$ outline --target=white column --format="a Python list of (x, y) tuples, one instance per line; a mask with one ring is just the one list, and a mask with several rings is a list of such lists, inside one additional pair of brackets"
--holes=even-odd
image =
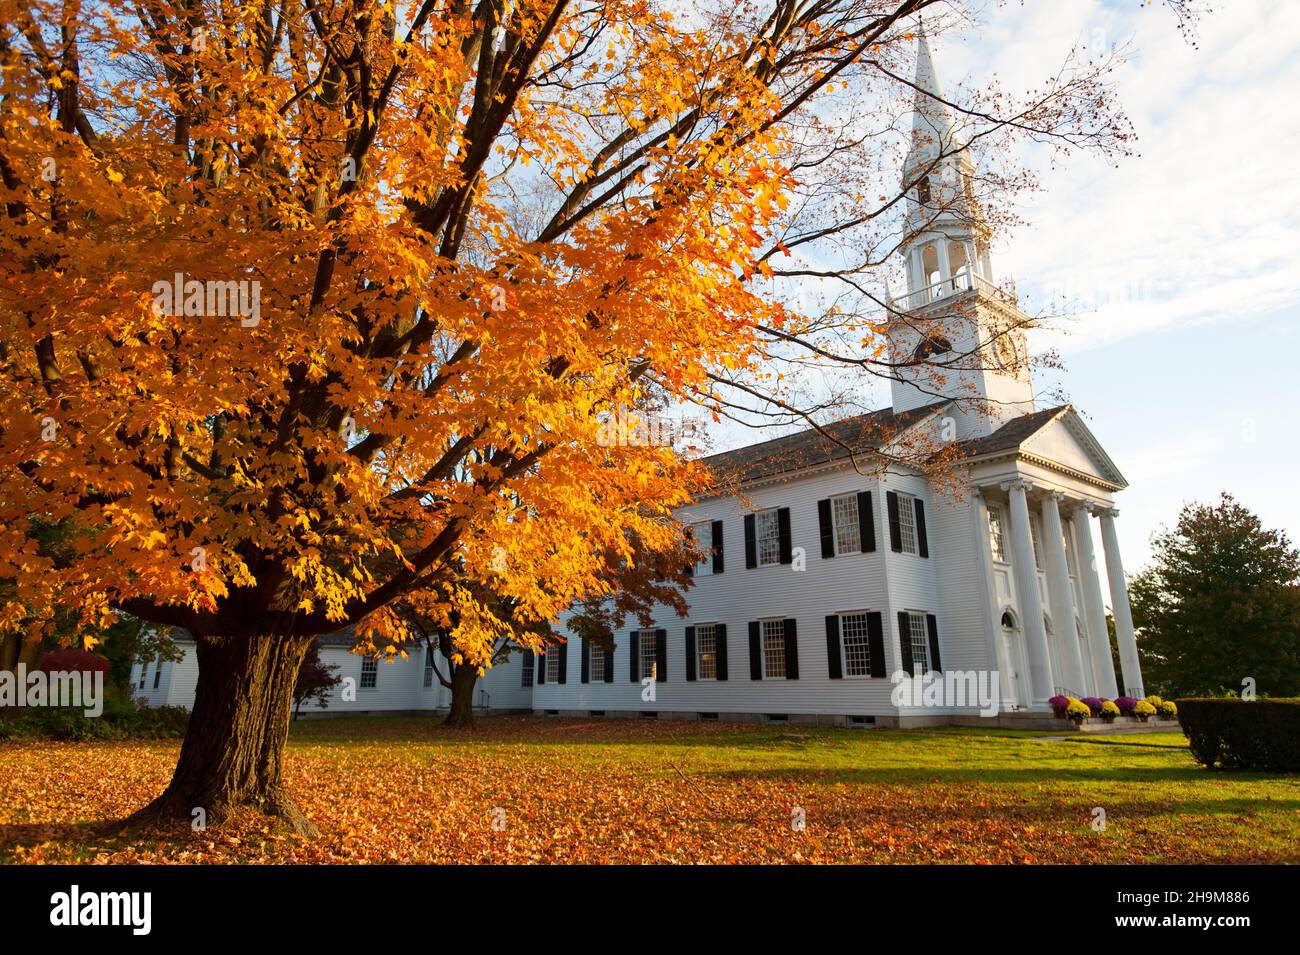
[(1032, 487), (1028, 482), (1017, 480), (1002, 486), (1009, 494), (1013, 558), (1018, 599), (1022, 616), (1022, 629), (1026, 642), (1034, 705), (1044, 705), (1052, 693), (1053, 687), (1042, 605), (1039, 592), (1025, 489)]
[(1071, 519), (1074, 527), (1080, 578), (1084, 602), (1084, 621), (1090, 652), (1092, 669), (1096, 680), (1097, 691), (1103, 696), (1112, 700), (1119, 695), (1116, 681), (1100, 581), (1087, 509), (1081, 506), (1074, 509)]
[(981, 492), (977, 487), (972, 494), (972, 512), (975, 523), (975, 538), (978, 551), (978, 561), (984, 583), (982, 598), (984, 606), (984, 626), (987, 658), (991, 667), (998, 671), (1003, 707), (1013, 700), (1018, 705), (1025, 705), (1027, 701), (1016, 699), (1010, 683), (1012, 670), (1011, 661), (1001, 659), (1000, 612), (996, 594), (989, 528), (988, 507)]
[(1100, 511), (1100, 521), (1112, 603), (1112, 609), (1120, 658), (1125, 693), (1141, 698), (1145, 695), (1143, 687), (1130, 606), (1114, 520), (1119, 511), (1113, 509)]
[(1041, 509), (1047, 577), (1057, 649), (1057, 658), (1060, 663), (1062, 681), (1067, 688), (1080, 695), (1087, 695), (1090, 681), (1086, 680), (1075, 623), (1074, 601), (1069, 579), (1068, 568), (1058, 502), (1062, 495), (1054, 492), (1044, 495)]
[(940, 233), (935, 241), (940, 276), (940, 280), (946, 283), (941, 288), (941, 294), (948, 294), (952, 289), (951, 279), (952, 275), (948, 249), (948, 240), (946, 234)]

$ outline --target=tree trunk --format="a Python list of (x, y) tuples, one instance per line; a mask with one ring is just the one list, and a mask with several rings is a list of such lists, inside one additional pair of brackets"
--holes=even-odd
[(452, 698), (448, 715), (443, 724), (450, 727), (473, 727), (473, 694), (478, 678), (477, 668), (463, 664), (454, 668), (451, 679)]
[(220, 823), (241, 808), (254, 808), (284, 820), (300, 835), (317, 835), (319, 830), (295, 808), (281, 782), (282, 753), (288, 734), (293, 691), (299, 669), (312, 640), (268, 634), (197, 640), (199, 675), (193, 709), (172, 781), (162, 795), (127, 820), (128, 825), (168, 820), (194, 821), (196, 808), (204, 811), (208, 825)]

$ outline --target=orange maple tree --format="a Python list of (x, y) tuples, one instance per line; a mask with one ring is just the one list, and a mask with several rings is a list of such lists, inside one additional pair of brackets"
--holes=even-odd
[[(546, 621), (597, 586), (610, 553), (635, 563), (629, 540), (658, 552), (681, 544), (673, 513), (707, 478), (671, 443), (608, 441), (608, 416), (693, 401), (716, 416), (798, 404), (772, 362), (818, 355), (861, 372), (884, 353), (877, 328), (835, 307), (807, 315), (774, 290), (773, 256), (880, 227), (902, 193), (852, 184), (842, 165), (864, 142), (826, 134), (837, 121), (816, 111), (830, 94), (879, 98), (876, 116), (899, 113), (914, 16), (932, 0), (704, 5), (676, 17), (651, 0), (431, 0), (399, 5), (386, 0), (0, 0), (0, 202), (5, 208), (0, 250), (0, 576), (17, 582), (0, 613), (0, 629), (39, 637), (59, 606), (100, 624), (121, 611), (195, 635), (200, 674), (190, 727), (170, 786), (139, 818), (207, 812), (213, 822), (250, 803), (311, 831), (282, 786), (281, 759), (295, 674), (313, 636), (354, 623), (363, 642), (410, 636), (394, 602), (418, 598), (423, 614), (451, 629), (459, 659), (485, 666), (504, 625), (468, 580), (485, 582), (523, 618)], [(998, 98), (968, 112), (970, 136), (944, 149), (1029, 134), (1111, 149), (1124, 138), (1096, 66), (1055, 81), (1023, 107)], [(75, 529), (75, 559), (53, 562), (29, 534), (34, 517)], [(808, 200), (823, 167), (842, 179), (828, 204)], [(871, 255), (838, 276), (880, 265)]]

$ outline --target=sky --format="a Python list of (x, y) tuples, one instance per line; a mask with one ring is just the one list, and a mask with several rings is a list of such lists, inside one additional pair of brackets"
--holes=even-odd
[(1161, 6), (1074, 0), (987, 8), (982, 24), (935, 49), (944, 80), (978, 82), (992, 67), (1007, 87), (1028, 87), (1052, 70), (1072, 41), (1131, 44), (1133, 54), (1116, 75), (1119, 97), (1138, 134), (1135, 155), (1115, 165), (1080, 156), (1041, 173), (1043, 188), (1020, 208), (1027, 224), (993, 251), (995, 273), (1014, 276), (1021, 295), (1041, 303), (1065, 295), (1077, 308), (1065, 332), (1042, 333), (1030, 346), (1059, 348), (1065, 368), (1036, 382), (1042, 388), (1062, 387), (1131, 485), (1116, 497), (1121, 511), (1117, 524), (1126, 569), (1131, 573), (1149, 559), (1152, 532), (1173, 523), (1183, 502), (1211, 500), (1226, 489), (1270, 525), (1300, 539), (1300, 497), (1294, 489), (1300, 469), (1293, 415), (1300, 393), (1300, 253), (1300, 4), (1255, 0), (1219, 0), (1199, 19), (1195, 48), (1178, 33), (1172, 14)]
[[(1014, 278), (1022, 303), (1031, 314), (1065, 298), (1072, 306), (1056, 328), (1032, 333), (1031, 350), (1058, 349), (1064, 368), (1035, 376), (1040, 395), (1063, 391), (1131, 484), (1117, 495), (1117, 525), (1126, 572), (1132, 574), (1151, 558), (1150, 538), (1163, 526), (1173, 526), (1183, 502), (1214, 500), (1223, 489), (1296, 541), (1300, 536), (1299, 454), (1293, 416), (1300, 392), (1300, 200), (1300, 4), (1273, 0), (1216, 0), (1198, 21), (1194, 46), (1178, 31), (1174, 15), (1160, 3), (1045, 0), (990, 2), (964, 32), (932, 41), (938, 73), (949, 97), (959, 99), (962, 85), (979, 87), (995, 76), (1008, 91), (1030, 90), (1056, 71), (1076, 40), (1093, 49), (1128, 46), (1128, 61), (1115, 74), (1118, 96), (1138, 135), (1134, 155), (1115, 163), (1079, 154), (1054, 163), (1027, 152), (1043, 186), (1017, 207), (1026, 225), (1000, 237), (991, 254), (997, 279)], [(750, 443), (754, 437), (740, 435), (719, 447)]]

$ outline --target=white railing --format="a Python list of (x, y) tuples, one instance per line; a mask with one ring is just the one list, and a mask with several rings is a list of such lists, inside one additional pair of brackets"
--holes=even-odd
[(967, 291), (977, 290), (1012, 305), (1017, 304), (1014, 288), (1009, 291), (998, 286), (978, 274), (968, 272), (964, 272), (940, 281), (929, 286), (892, 299), (892, 308), (897, 311), (910, 311)]

